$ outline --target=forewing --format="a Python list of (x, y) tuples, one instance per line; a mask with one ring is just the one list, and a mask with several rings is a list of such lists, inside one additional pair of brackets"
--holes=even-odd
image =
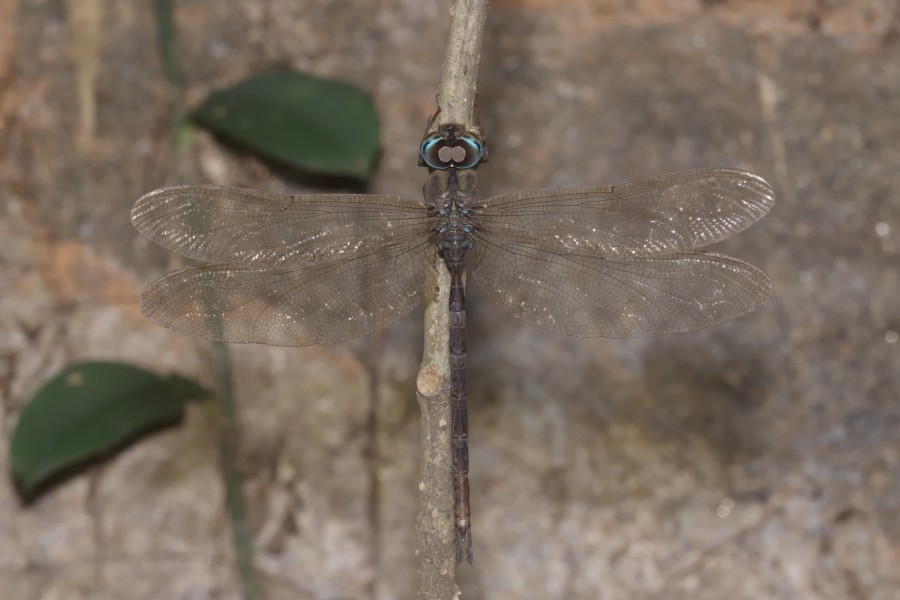
[(397, 197), (352, 194), (342, 195), (311, 195), (291, 196), (246, 189), (206, 185), (185, 185), (159, 189), (141, 197), (132, 209), (132, 222), (140, 232), (163, 247), (190, 258), (206, 262), (265, 261), (305, 254), (315, 254), (321, 257), (355, 252), (363, 240), (380, 240), (386, 243), (404, 243), (428, 234), (432, 223), (421, 203)]
[(555, 252), (611, 257), (656, 256), (703, 247), (734, 235), (760, 219), (774, 204), (773, 190), (765, 180), (748, 172), (730, 169), (703, 169), (673, 173), (639, 181), (612, 186), (523, 191), (499, 196), (486, 200), (474, 218), (483, 234), (493, 239), (528, 244)]
[(772, 289), (766, 273), (749, 264), (724, 255), (695, 251), (656, 257), (612, 257), (600, 259), (584, 254), (550, 254), (531, 246), (497, 244), (479, 237), (476, 243), (476, 265), (472, 275), (497, 303), (514, 315), (537, 327), (572, 336), (622, 338), (651, 333), (681, 332), (710, 326), (747, 314), (766, 301)]
[(350, 258), (334, 258), (325, 261), (317, 260), (311, 255), (301, 255), (290, 261), (269, 260), (194, 266), (171, 273), (150, 285), (141, 296), (141, 309), (146, 316), (161, 325), (187, 335), (226, 342), (297, 346), (343, 341), (383, 328), (416, 307), (423, 297), (426, 241), (421, 239), (417, 244), (382, 244), (362, 245)]

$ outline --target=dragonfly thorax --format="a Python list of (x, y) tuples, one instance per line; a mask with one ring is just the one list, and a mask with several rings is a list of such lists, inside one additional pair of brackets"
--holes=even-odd
[(449, 264), (461, 265), (466, 251), (475, 247), (470, 235), (479, 229), (471, 219), (477, 211), (475, 191), (476, 178), (473, 170), (448, 169), (448, 170), (433, 170), (425, 187), (425, 196), (429, 212), (436, 220), (432, 229), (438, 236), (437, 242), (439, 249)]

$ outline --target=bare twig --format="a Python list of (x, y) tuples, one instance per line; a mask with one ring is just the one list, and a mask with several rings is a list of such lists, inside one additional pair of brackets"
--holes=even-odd
[[(450, 430), (450, 404), (449, 333), (448, 316), (450, 277), (442, 258), (435, 253), (430, 257), (434, 268), (427, 284), (432, 291), (426, 309), (425, 344), (423, 360), (417, 383), (419, 404), (421, 408), (422, 470), (420, 505), (417, 523), (419, 568), (417, 597), (421, 600), (448, 600), (459, 595), (455, 580), (456, 561)], [(473, 129), (473, 105), (481, 43), (489, 4), (488, 0), (454, 0), (451, 10), (451, 24), (438, 101), (440, 110), (434, 126), (449, 123), (463, 124), (467, 130)]]
[(439, 103), (441, 111), (436, 120), (436, 124), (455, 123), (464, 125), (467, 130), (473, 130), (473, 106), (482, 39), (488, 10), (488, 0), (454, 0), (451, 10), (451, 25), (440, 86)]

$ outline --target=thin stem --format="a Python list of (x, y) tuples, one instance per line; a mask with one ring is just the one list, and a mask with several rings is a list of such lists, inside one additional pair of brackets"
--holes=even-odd
[[(422, 600), (447, 600), (458, 597), (459, 590), (455, 582), (456, 561), (450, 427), (449, 306), (450, 275), (443, 260), (435, 250), (429, 258), (435, 269), (429, 269), (428, 289), (434, 290), (426, 307), (425, 347), (417, 385), (417, 396), (421, 409), (422, 476), (420, 484), (420, 503), (417, 521), (419, 570), (417, 599)], [(468, 131), (473, 129), (473, 108), (481, 43), (489, 4), (488, 0), (454, 0), (451, 9), (451, 23), (438, 100), (440, 110), (434, 126), (450, 123), (463, 124)]]
[[(242, 479), (237, 465), (239, 450), (239, 429), (237, 412), (233, 394), (231, 357), (227, 345), (215, 342), (212, 346), (212, 358), (215, 383), (215, 402), (212, 406), (220, 421), (220, 461), (225, 485), (226, 509), (231, 522), (236, 559), (244, 600), (261, 600), (263, 596), (254, 567), (254, 551), (252, 537), (247, 519), (242, 487)], [(191, 143), (191, 128), (185, 115), (185, 80), (178, 50), (178, 31), (175, 19), (173, 0), (155, 0), (157, 40), (164, 71), (169, 85), (170, 103), (170, 133), (178, 177), (182, 183), (192, 179), (187, 158)]]
[(170, 100), (170, 111), (171, 127), (176, 133), (184, 114), (185, 79), (179, 58), (177, 28), (174, 17), (174, 0), (155, 0), (156, 29), (158, 46), (164, 73), (169, 84)]
[(226, 507), (231, 523), (238, 570), (245, 600), (256, 600), (263, 597), (255, 572), (252, 536), (247, 518), (242, 486), (242, 478), (237, 465), (238, 461), (240, 433), (236, 407), (233, 394), (231, 357), (227, 344), (216, 342), (212, 344), (215, 386), (216, 410), (221, 421), (220, 434), (220, 456), (223, 475), (225, 481)]

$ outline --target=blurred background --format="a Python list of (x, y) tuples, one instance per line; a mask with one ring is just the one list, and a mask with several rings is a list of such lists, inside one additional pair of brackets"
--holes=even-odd
[[(471, 473), (475, 565), (459, 569), (463, 597), (491, 599), (895, 599), (900, 597), (900, 262), (900, 7), (895, 0), (577, 0), (496, 0), (489, 15), (479, 75), (480, 106), (492, 158), (479, 177), (482, 196), (518, 189), (614, 183), (686, 168), (729, 165), (763, 175), (776, 188), (777, 204), (765, 220), (716, 248), (760, 266), (773, 277), (774, 297), (748, 317), (701, 332), (626, 340), (577, 340), (539, 331), (503, 313), (469, 286)], [(183, 179), (288, 192), (316, 189), (309, 182), (195, 131), (187, 154), (173, 151), (170, 87), (163, 71), (152, 2), (1, 0), (0, 15), (0, 465), (8, 472), (8, 440), (26, 401), (43, 382), (73, 360), (115, 359), (212, 383), (209, 345), (158, 327), (141, 317), (136, 300), (146, 283), (182, 263), (133, 231), (128, 212), (140, 194)], [(407, 599), (415, 593), (415, 516), (420, 463), (415, 380), (422, 347), (421, 309), (384, 332), (341, 345), (300, 348), (233, 346), (234, 381), (243, 434), (240, 459), (259, 576), (268, 598)], [(7, 476), (0, 483), (0, 595), (5, 598), (240, 599), (218, 459), (217, 428), (204, 409), (192, 405), (180, 426), (161, 432), (24, 505)], [(197, 105), (210, 91), (276, 65), (353, 83), (373, 94), (382, 124), (381, 161), (367, 191), (418, 198), (426, 172), (416, 167), (418, 144), (438, 86), (450, 15), (445, 0), (224, 0), (174, 3), (188, 105)]]

